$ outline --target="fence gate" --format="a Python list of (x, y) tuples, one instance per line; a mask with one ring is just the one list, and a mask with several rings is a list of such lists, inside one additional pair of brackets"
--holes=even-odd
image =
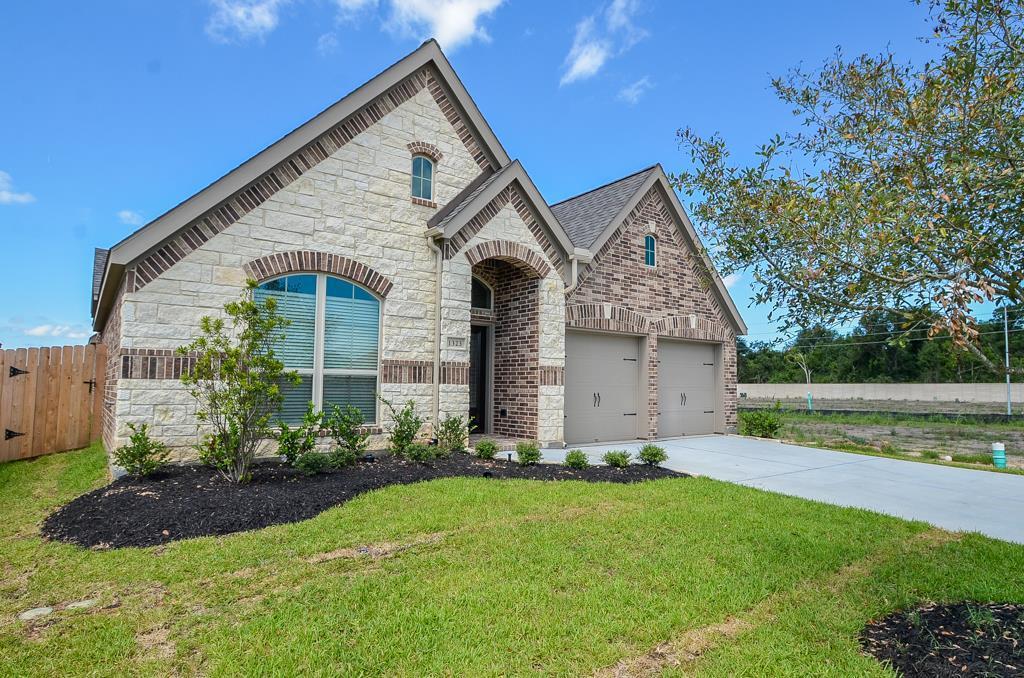
[(0, 440), (0, 462), (27, 458), (84, 447), (101, 435), (102, 396), (104, 385), (105, 346), (94, 344), (84, 346), (71, 346), (0, 350), (0, 428), (3, 434)]

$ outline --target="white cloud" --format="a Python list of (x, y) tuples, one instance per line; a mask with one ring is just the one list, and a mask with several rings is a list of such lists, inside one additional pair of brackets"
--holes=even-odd
[(278, 26), (279, 18), (279, 10), (291, 0), (210, 0), (214, 10), (207, 22), (205, 29), (208, 36), (219, 42), (243, 41), (253, 39), (261, 40)]
[(4, 171), (0, 171), (0, 204), (24, 204), (34, 202), (36, 198), (31, 194), (26, 192), (22, 193), (15, 192), (13, 189), (13, 182), (11, 176)]
[(322, 56), (326, 57), (336, 52), (339, 46), (339, 42), (335, 33), (333, 31), (322, 35), (318, 38), (316, 48), (318, 53)]
[(595, 17), (589, 17), (577, 23), (573, 44), (565, 60), (566, 70), (560, 81), (560, 85), (565, 85), (581, 79), (586, 79), (596, 74), (610, 56), (610, 48), (607, 42), (595, 37)]
[(613, 0), (605, 9), (583, 19), (576, 26), (572, 45), (564, 63), (564, 71), (559, 85), (564, 85), (596, 75), (609, 59), (624, 52), (646, 36), (648, 32), (634, 24), (634, 17), (640, 6), (639, 0)]
[(125, 224), (135, 226), (139, 226), (144, 223), (144, 219), (140, 213), (132, 210), (125, 209), (118, 212), (117, 216), (120, 221)]
[(384, 25), (391, 30), (403, 34), (435, 38), (445, 50), (452, 51), (463, 44), (476, 39), (486, 42), (490, 42), (490, 36), (480, 24), (483, 18), (490, 15), (502, 4), (504, 0), (391, 0), (391, 13)]
[(88, 338), (91, 334), (86, 327), (80, 326), (53, 324), (43, 324), (26, 329), (23, 333), (28, 336), (37, 337), (52, 337), (57, 338), (80, 339)]
[(632, 105), (635, 105), (645, 93), (653, 87), (653, 84), (648, 76), (645, 76), (620, 90), (618, 98)]
[(722, 278), (723, 283), (727, 289), (731, 289), (741, 278), (741, 274), (737, 273), (732, 273), (727, 275)]

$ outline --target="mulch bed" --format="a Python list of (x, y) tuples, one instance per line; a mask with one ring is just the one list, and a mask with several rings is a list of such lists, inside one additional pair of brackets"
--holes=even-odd
[(987, 604), (966, 602), (948, 605), (928, 605), (914, 610), (897, 612), (871, 623), (862, 631), (860, 639), (863, 648), (874, 657), (889, 664), (898, 672), (906, 676), (1024, 676), (1024, 604)]
[(462, 453), (426, 464), (404, 461), (385, 455), (372, 462), (359, 462), (353, 467), (309, 477), (275, 461), (255, 465), (251, 482), (243, 485), (232, 485), (204, 466), (174, 466), (144, 481), (126, 477), (77, 498), (47, 517), (40, 532), (46, 537), (87, 547), (111, 548), (153, 546), (177, 540), (210, 535), (223, 535), (309, 519), (362, 493), (391, 485), (407, 484), (445, 477), (476, 477), (628, 483), (687, 475), (659, 467), (632, 465), (622, 470), (601, 465), (577, 470), (554, 464), (523, 466), (503, 460), (483, 461)]

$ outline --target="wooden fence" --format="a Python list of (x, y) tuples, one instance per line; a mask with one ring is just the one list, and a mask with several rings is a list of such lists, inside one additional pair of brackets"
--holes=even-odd
[(69, 346), (3, 350), (0, 354), (0, 429), (4, 433), (0, 442), (0, 462), (27, 458), (84, 447), (100, 436), (106, 353), (102, 345), (91, 344), (86, 346)]

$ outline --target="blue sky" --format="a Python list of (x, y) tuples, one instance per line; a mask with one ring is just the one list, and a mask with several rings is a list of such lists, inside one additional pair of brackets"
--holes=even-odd
[[(89, 335), (89, 299), (92, 249), (111, 245), (264, 148), (432, 36), (438, 38), (458, 73), (511, 156), (520, 160), (551, 203), (660, 161), (670, 173), (685, 167), (686, 158), (676, 147), (675, 130), (689, 125), (702, 134), (723, 133), (741, 162), (772, 134), (794, 128), (794, 117), (769, 91), (769, 78), (797, 65), (817, 66), (840, 44), (847, 53), (875, 52), (889, 45), (907, 59), (922, 60), (929, 48), (916, 39), (929, 31), (924, 7), (900, 0), (806, 0), (707, 2), (692, 0), (628, 0), (536, 2), (517, 0), (204, 0), (165, 2), (38, 2), (0, 7), (0, 62), (6, 65), (0, 92), (0, 229), (4, 245), (0, 270), (0, 343), (9, 347), (83, 342)], [(741, 277), (729, 283), (754, 340), (774, 334), (763, 308), (751, 307), (749, 281)]]

